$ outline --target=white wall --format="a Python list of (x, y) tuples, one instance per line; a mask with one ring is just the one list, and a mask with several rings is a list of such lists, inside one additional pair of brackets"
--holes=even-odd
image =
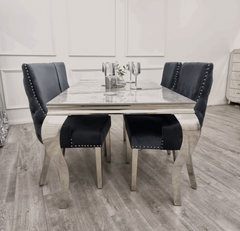
[(103, 78), (101, 71), (101, 63), (105, 61), (118, 62), (122, 65), (130, 61), (140, 61), (142, 65), (142, 74), (138, 77), (144, 79), (148, 78), (160, 82), (164, 62), (171, 61), (189, 62), (194, 61), (214, 63), (214, 83), (208, 104), (226, 104), (225, 92), (228, 62), (229, 54), (233, 48), (240, 48), (239, 43), (240, 1), (234, 0), (108, 0), (43, 0), (39, 1), (25, 0), (0, 0), (0, 67), (1, 73), (0, 90), (7, 108), (8, 115), (11, 123), (22, 123), (31, 121), (27, 99), (24, 93), (22, 82), (21, 64), (26, 63), (63, 61), (66, 65), (68, 77), (70, 85), (79, 80), (90, 78)]
[(233, 49), (239, 49), (240, 45), (240, 26), (237, 34), (237, 35), (235, 39), (235, 41), (233, 45)]
[(214, 63), (214, 80), (212, 90), (209, 99), (209, 105), (224, 104), (226, 103), (225, 94), (226, 82), (229, 57), (229, 53), (235, 48), (240, 48), (238, 47), (234, 47), (235, 40), (240, 28), (240, 1), (234, 0), (224, 1), (226, 0), (185, 0), (177, 1), (171, 0), (168, 5), (168, 19), (166, 51), (166, 57), (165, 61), (170, 60), (179, 60), (183, 62), (198, 61)]

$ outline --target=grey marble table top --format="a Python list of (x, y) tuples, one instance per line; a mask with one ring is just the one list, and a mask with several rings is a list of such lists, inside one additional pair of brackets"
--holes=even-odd
[(139, 82), (138, 86), (143, 88), (140, 90), (131, 90), (131, 84), (127, 84), (124, 88), (113, 89), (112, 91), (116, 93), (116, 95), (110, 96), (105, 94), (106, 92), (105, 88), (102, 82), (94, 81), (86, 81), (84, 82), (80, 81), (75, 84), (47, 103), (48, 112), (66, 110), (72, 111), (81, 110), (101, 110), (101, 109), (105, 110), (109, 109), (110, 110), (132, 110), (130, 109), (138, 110), (142, 110), (169, 109), (167, 110), (176, 109), (182, 109), (183, 111), (191, 109), (191, 114), (195, 105), (195, 102), (173, 91), (163, 87), (157, 83), (151, 82)]

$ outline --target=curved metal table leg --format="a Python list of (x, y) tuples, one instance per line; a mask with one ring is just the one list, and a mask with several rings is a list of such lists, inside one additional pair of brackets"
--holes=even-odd
[(47, 154), (45, 149), (45, 151), (43, 165), (41, 174), (40, 178), (39, 185), (42, 186), (45, 184), (46, 184), (46, 178), (48, 170), (48, 169), (50, 162), (50, 158)]
[(190, 145), (188, 154), (186, 158), (186, 164), (189, 177), (190, 182), (193, 189), (197, 189), (197, 184), (196, 182), (195, 175), (193, 167), (192, 159), (192, 155), (197, 145), (198, 141), (200, 137), (200, 131), (192, 131), (190, 137), (188, 137), (189, 143)]
[(60, 145), (60, 132), (62, 125), (66, 119), (68, 117), (66, 116), (47, 116), (44, 121), (42, 127), (42, 138), (44, 146), (45, 146), (46, 152), (49, 157), (53, 162), (57, 168), (60, 178), (60, 202), (59, 207), (60, 209), (64, 209), (66, 208), (68, 203), (69, 185), (69, 173), (67, 164), (63, 155), (62, 152)]
[(172, 175), (173, 198), (174, 204), (180, 206), (181, 204), (181, 171), (185, 163), (186, 163), (190, 181), (191, 182), (191, 186), (192, 188), (196, 188), (196, 182), (194, 173), (193, 168), (191, 156), (197, 144), (200, 137), (200, 128), (198, 120), (195, 115), (187, 115), (177, 116), (176, 114), (176, 116), (180, 123), (182, 128), (183, 137), (182, 144), (180, 151), (179, 151), (173, 166)]

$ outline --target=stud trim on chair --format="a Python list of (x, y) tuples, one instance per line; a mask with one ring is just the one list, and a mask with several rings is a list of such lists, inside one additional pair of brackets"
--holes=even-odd
[(210, 64), (207, 64), (205, 71), (204, 78), (203, 79), (201, 88), (199, 94), (197, 98), (197, 102), (200, 97), (201, 97), (202, 93), (203, 90), (206, 82), (206, 80), (208, 76), (209, 72)]
[(178, 77), (179, 79), (180, 69), (180, 63), (177, 63), (177, 66), (175, 76), (173, 85), (172, 89), (174, 89), (177, 83)]
[(24, 64), (27, 74), (28, 79), (31, 86), (31, 89), (34, 97), (39, 105), (40, 108), (44, 115), (46, 116), (46, 114), (43, 109), (40, 103), (39, 102), (39, 101), (36, 96), (36, 94), (34, 88), (32, 84), (31, 75), (30, 77), (29, 71), (27, 65), (28, 64)]

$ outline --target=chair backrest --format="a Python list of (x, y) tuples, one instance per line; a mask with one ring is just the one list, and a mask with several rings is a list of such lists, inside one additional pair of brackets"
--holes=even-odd
[(56, 73), (58, 76), (59, 83), (61, 92), (65, 91), (65, 90), (70, 87), (69, 86), (67, 79), (66, 71), (65, 66), (63, 62), (56, 62), (58, 63), (54, 62), (56, 63), (50, 63), (53, 64), (55, 66), (56, 72)]
[(182, 66), (179, 79), (178, 82), (176, 92), (189, 98), (197, 102), (194, 109), (195, 113), (199, 120), (200, 125), (202, 126), (207, 106), (208, 96), (209, 96), (213, 80), (213, 64), (211, 63), (189, 62), (191, 63), (184, 63)]
[(25, 91), (28, 97), (29, 105), (37, 136), (40, 142), (42, 142), (41, 133), (41, 127), (44, 119), (45, 119), (47, 112), (46, 103), (58, 95), (69, 87), (67, 80), (66, 70), (64, 63), (35, 63), (31, 64), (22, 64), (23, 77), (24, 76), (23, 80)]
[(162, 78), (161, 85), (169, 89), (175, 90), (179, 76), (182, 65), (182, 63), (178, 62), (167, 62), (166, 64), (165, 62)]

